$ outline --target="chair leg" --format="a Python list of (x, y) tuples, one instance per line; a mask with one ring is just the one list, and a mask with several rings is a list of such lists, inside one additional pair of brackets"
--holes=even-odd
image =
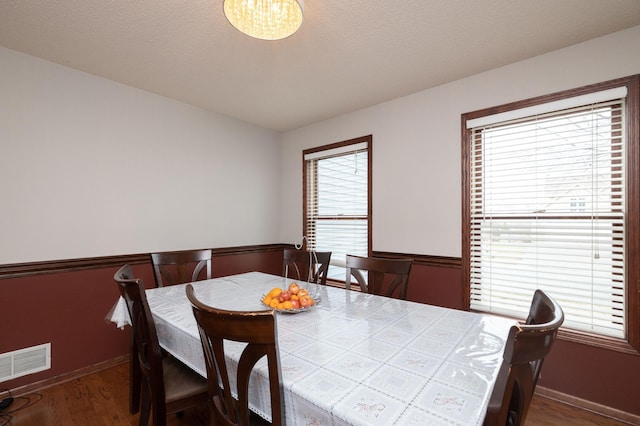
[(136, 414), (140, 408), (140, 398), (141, 376), (140, 365), (139, 367), (137, 352), (132, 331), (131, 335), (130, 356), (130, 389), (129, 408), (130, 414)]
[[(167, 415), (165, 403), (164, 401), (154, 401), (151, 405), (153, 420), (153, 426), (166, 426), (166, 417)], [(158, 399), (152, 396), (151, 399)]]
[[(149, 418), (151, 410), (151, 399), (150, 390), (147, 385), (141, 390), (140, 397), (140, 409), (139, 426), (148, 426)], [(155, 417), (154, 420), (155, 423)]]

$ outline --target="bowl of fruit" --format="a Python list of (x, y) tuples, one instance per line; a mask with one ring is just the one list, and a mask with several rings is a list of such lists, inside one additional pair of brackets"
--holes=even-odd
[(286, 288), (274, 287), (265, 295), (263, 295), (261, 300), (263, 304), (277, 311), (287, 313), (297, 313), (306, 311), (314, 307), (319, 301), (319, 297), (315, 298), (311, 296), (306, 288), (300, 287), (297, 283), (293, 282)]

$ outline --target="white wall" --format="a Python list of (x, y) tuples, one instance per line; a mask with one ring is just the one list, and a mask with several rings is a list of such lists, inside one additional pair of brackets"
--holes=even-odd
[(299, 240), (302, 233), (302, 149), (373, 134), (373, 250), (456, 257), (461, 257), (461, 114), (471, 111), (612, 79), (640, 73), (640, 26), (633, 28), (417, 93), (286, 133), (282, 136), (281, 153), (282, 174), (281, 189), (285, 210), (281, 211), (281, 241), (288, 242)]
[(469, 111), (619, 77), (640, 73), (640, 26), (351, 113), (281, 135), (149, 93), (0, 47), (0, 264), (204, 247), (217, 247), (299, 241), (302, 233), (302, 149), (373, 133), (373, 246), (374, 250), (459, 257), (461, 253), (461, 200), (460, 115)]
[(279, 240), (279, 134), (259, 128), (159, 96), (0, 47), (0, 264), (137, 253), (164, 250), (273, 243)]

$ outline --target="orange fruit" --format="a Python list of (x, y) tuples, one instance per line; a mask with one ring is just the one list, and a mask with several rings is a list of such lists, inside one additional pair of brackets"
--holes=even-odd
[(278, 300), (276, 299), (272, 299), (269, 304), (270, 307), (272, 308), (276, 308), (278, 305)]
[(286, 301), (282, 303), (282, 308), (285, 310), (291, 310), (292, 308), (292, 303), (290, 301)]
[(282, 289), (277, 287), (274, 287), (269, 291), (268, 296), (270, 296), (272, 298), (279, 296), (282, 291)]
[(267, 296), (264, 297), (262, 301), (265, 305), (269, 306), (272, 299), (271, 297), (267, 295)]

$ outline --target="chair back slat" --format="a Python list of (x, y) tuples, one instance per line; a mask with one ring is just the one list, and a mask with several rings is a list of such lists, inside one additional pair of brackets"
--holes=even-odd
[(129, 265), (126, 265), (116, 273), (115, 280), (122, 296), (125, 301), (131, 319), (140, 365), (145, 375), (149, 376), (152, 370), (158, 370), (160, 379), (162, 376), (162, 353), (159, 345), (154, 321), (152, 319), (149, 307), (147, 302), (145, 290), (142, 280), (133, 278), (133, 274)]
[[(182, 284), (197, 281), (203, 279), (211, 279), (211, 267), (212, 249), (204, 249), (198, 250), (171, 252), (151, 253), (151, 260), (154, 270), (154, 274), (157, 288), (166, 285)], [(202, 275), (201, 274), (206, 267), (206, 273)]]
[[(326, 285), (327, 275), (332, 252), (312, 252), (304, 250), (291, 249), (286, 248), (283, 254), (283, 276), (301, 281), (305, 281), (309, 280), (314, 283)], [(311, 275), (309, 272), (311, 267)]]
[[(352, 276), (356, 281), (362, 290), (369, 293), (406, 300), (407, 294), (409, 277), (413, 261), (412, 259), (394, 259), (371, 257), (365, 257), (346, 255), (346, 288), (350, 289)], [(364, 272), (368, 272), (368, 280), (365, 279)]]

